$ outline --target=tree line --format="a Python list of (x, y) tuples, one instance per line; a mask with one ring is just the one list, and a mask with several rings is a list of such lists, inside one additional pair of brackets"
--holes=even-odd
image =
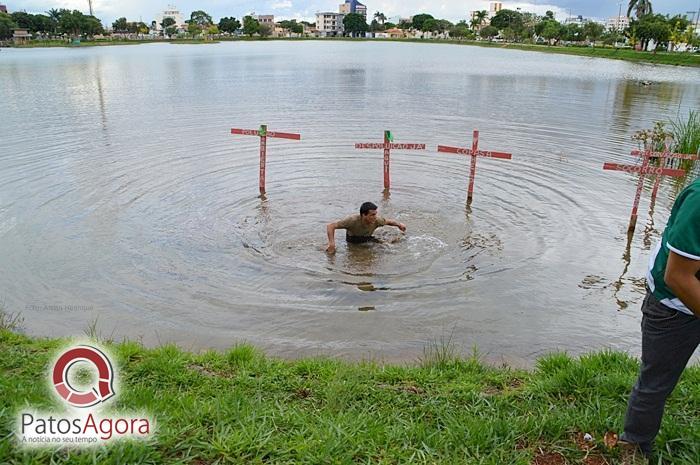
[(26, 29), (33, 34), (57, 35), (64, 34), (75, 36), (91, 36), (104, 33), (104, 29), (99, 19), (93, 16), (86, 15), (77, 10), (59, 9), (52, 9), (44, 14), (31, 14), (24, 12), (14, 12), (10, 14), (0, 12), (0, 40), (12, 37), (13, 30), (19, 28)]
[[(583, 42), (594, 43), (600, 41), (610, 44), (626, 41), (633, 46), (638, 45), (645, 50), (652, 39), (657, 45), (666, 45), (670, 42), (700, 45), (692, 24), (685, 16), (677, 15), (672, 17), (653, 13), (651, 2), (647, 0), (630, 0), (628, 14), (636, 13), (626, 29), (606, 31), (603, 25), (593, 22), (562, 24), (554, 18), (553, 12), (549, 11), (542, 17), (533, 13), (502, 9), (489, 22), (486, 10), (476, 12), (470, 21), (451, 22), (425, 13), (418, 14), (397, 24), (389, 23), (383, 12), (376, 12), (368, 25), (366, 17), (356, 13), (346, 14), (343, 21), (345, 34), (356, 37), (368, 32), (382, 32), (396, 27), (405, 30), (436, 34), (444, 34), (457, 39), (473, 39), (477, 37), (488, 39), (499, 38), (506, 41), (523, 43), (542, 42), (553, 45), (563, 42)], [(100, 20), (77, 10), (52, 9), (44, 14), (31, 14), (24, 12), (0, 13), (0, 40), (11, 38), (13, 29), (23, 28), (34, 34), (50, 35), (91, 36), (105, 32)], [(262, 23), (252, 16), (246, 16), (239, 20), (234, 17), (222, 17), (217, 24), (204, 10), (192, 11), (189, 19), (185, 21), (187, 33), (194, 37), (201, 34), (210, 35), (241, 32), (249, 36), (258, 35), (264, 37), (272, 34), (274, 25)], [(150, 26), (142, 22), (129, 22), (123, 16), (112, 23), (112, 32), (126, 34), (146, 34), (156, 26), (155, 20)], [(305, 26), (312, 27), (311, 23), (286, 20), (276, 24), (293, 33), (302, 34)], [(171, 36), (178, 33), (179, 27), (173, 18), (165, 17), (160, 24), (163, 35)]]

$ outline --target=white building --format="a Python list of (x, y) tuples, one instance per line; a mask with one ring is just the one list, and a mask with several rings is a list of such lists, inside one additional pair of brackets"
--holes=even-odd
[(167, 9), (163, 11), (163, 13), (156, 18), (156, 30), (160, 32), (162, 28), (161, 24), (165, 18), (172, 18), (175, 22), (175, 26), (181, 29), (186, 29), (187, 26), (182, 17), (179, 10), (173, 5), (168, 5)]
[(489, 7), (488, 19), (492, 19), (499, 11), (501, 11), (503, 7), (503, 3), (501, 2), (490, 2)]
[(272, 27), (273, 29), (275, 26), (274, 15), (257, 15), (253, 17), (261, 24), (266, 24)]
[(343, 20), (345, 15), (333, 12), (321, 12), (316, 14), (316, 26), (317, 32), (320, 37), (331, 37), (341, 35), (344, 30)]
[(630, 18), (626, 16), (616, 16), (608, 18), (605, 24), (607, 30), (611, 31), (616, 30), (621, 31), (629, 27), (630, 22)]
[(356, 0), (346, 0), (344, 4), (339, 4), (339, 13), (346, 15), (346, 14), (355, 13), (363, 15), (366, 19), (367, 15), (367, 7), (363, 4)]

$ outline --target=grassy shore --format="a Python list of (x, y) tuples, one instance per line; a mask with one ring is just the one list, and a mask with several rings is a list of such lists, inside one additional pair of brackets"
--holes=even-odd
[(80, 47), (118, 45), (132, 45), (150, 43), (213, 44), (222, 41), (307, 41), (312, 40), (335, 41), (395, 42), (437, 44), (467, 45), (474, 46), (509, 49), (581, 56), (596, 58), (603, 58), (644, 63), (696, 67), (700, 67), (700, 54), (695, 53), (639, 52), (629, 49), (619, 49), (607, 47), (557, 46), (505, 43), (500, 43), (484, 41), (469, 41), (430, 39), (376, 39), (342, 38), (243, 38), (232, 39), (222, 38), (215, 41), (198, 39), (175, 39), (167, 41), (140, 40), (92, 41), (83, 41), (79, 44), (72, 44), (61, 41), (37, 41), (15, 46), (21, 48), (46, 47)]
[[(448, 348), (437, 346), (427, 351), (425, 359), (412, 366), (383, 365), (371, 362), (355, 363), (326, 359), (279, 360), (267, 357), (248, 345), (238, 345), (225, 352), (189, 353), (170, 345), (148, 350), (135, 342), (107, 343), (120, 378), (117, 408), (149, 412), (158, 424), (157, 436), (149, 442), (123, 442), (85, 451), (26, 451), (16, 448), (12, 431), (20, 407), (58, 408), (48, 393), (47, 370), (51, 359), (66, 340), (32, 338), (3, 329), (0, 335), (0, 452), (3, 463), (69, 463), (73, 464), (118, 463), (210, 464), (221, 463), (391, 463), (548, 464), (580, 463), (587, 464), (621, 463), (619, 447), (608, 448), (602, 440), (606, 432), (621, 430), (627, 397), (638, 370), (638, 361), (622, 353), (604, 351), (575, 359), (560, 353), (541, 358), (532, 372), (487, 366), (475, 358), (456, 358)], [(655, 460), (676, 464), (695, 464), (700, 452), (700, 431), (697, 426), (700, 403), (700, 366), (688, 367), (667, 406)], [(592, 443), (582, 440), (586, 432), (593, 436)]]

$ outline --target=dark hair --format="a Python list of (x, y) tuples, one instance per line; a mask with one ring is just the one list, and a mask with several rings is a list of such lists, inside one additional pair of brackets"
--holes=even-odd
[(369, 212), (373, 210), (377, 210), (378, 207), (373, 203), (371, 202), (365, 202), (361, 205), (360, 209), (360, 213), (361, 215), (365, 215), (369, 213)]

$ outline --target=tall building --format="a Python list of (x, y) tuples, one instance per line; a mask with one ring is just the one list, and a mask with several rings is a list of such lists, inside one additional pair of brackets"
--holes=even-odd
[(367, 15), (367, 7), (363, 4), (356, 0), (346, 0), (344, 4), (339, 5), (339, 13), (344, 14), (355, 13), (363, 15), (366, 19)]
[(341, 13), (327, 12), (316, 13), (316, 28), (320, 37), (331, 37), (343, 34), (344, 29), (343, 20), (345, 15)]
[(498, 12), (502, 10), (503, 5), (502, 2), (490, 2), (489, 7), (489, 11), (488, 18), (490, 19), (494, 17)]
[(615, 16), (609, 18), (606, 22), (606, 26), (607, 30), (612, 31), (616, 30), (617, 31), (622, 31), (628, 27), (629, 27), (630, 21), (629, 17), (625, 16)]
[(161, 24), (165, 18), (172, 18), (175, 22), (175, 26), (179, 28), (186, 28), (186, 23), (184, 22), (179, 10), (173, 5), (168, 5), (167, 9), (163, 11), (163, 13), (157, 17), (156, 22), (156, 30), (158, 31), (162, 30)]

